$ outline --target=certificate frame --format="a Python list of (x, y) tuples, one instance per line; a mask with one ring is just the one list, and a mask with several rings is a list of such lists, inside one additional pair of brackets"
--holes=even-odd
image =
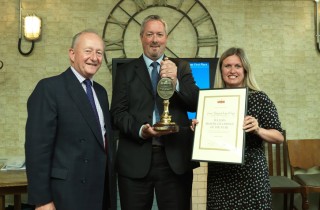
[(234, 164), (244, 164), (245, 132), (243, 126), (244, 118), (247, 112), (247, 100), (248, 88), (223, 88), (221, 89), (200, 90), (198, 100), (198, 105), (196, 117), (199, 123), (196, 125), (195, 130), (194, 141), (192, 155), (192, 160), (208, 162), (218, 162)]

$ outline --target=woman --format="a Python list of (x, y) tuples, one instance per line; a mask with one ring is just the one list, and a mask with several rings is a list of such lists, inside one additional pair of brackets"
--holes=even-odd
[(219, 61), (219, 66), (216, 73), (215, 88), (230, 88), (249, 87), (248, 100), (247, 115), (244, 120), (243, 128), (246, 133), (246, 137), (244, 159), (244, 165), (217, 163), (208, 163), (207, 210), (217, 209), (248, 210), (256, 210), (271, 209), (271, 195), (268, 172), (267, 162), (264, 153), (264, 142), (277, 143), (282, 143), (284, 139), (281, 126), (276, 108), (274, 104), (264, 92), (260, 91), (254, 77), (247, 58), (242, 48), (231, 48), (223, 53)]

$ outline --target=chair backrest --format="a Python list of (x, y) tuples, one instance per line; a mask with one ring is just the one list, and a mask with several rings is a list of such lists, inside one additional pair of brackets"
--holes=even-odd
[(286, 139), (286, 132), (285, 130), (283, 131), (284, 137), (284, 142), (281, 144), (279, 144), (265, 143), (268, 161), (269, 173), (270, 176), (288, 176), (288, 157)]
[(320, 167), (320, 139), (301, 139), (297, 140), (288, 140), (287, 142), (288, 146), (288, 150), (290, 162), (291, 167), (302, 169), (309, 169), (315, 167)]

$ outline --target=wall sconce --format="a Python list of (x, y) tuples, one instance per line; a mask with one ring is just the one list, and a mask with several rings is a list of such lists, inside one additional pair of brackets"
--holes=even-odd
[(19, 34), (18, 49), (21, 54), (25, 56), (30, 55), (34, 47), (34, 41), (38, 40), (40, 38), (41, 30), (41, 19), (38, 17), (34, 15), (29, 15), (24, 18), (24, 35), (25, 39), (32, 42), (32, 44), (31, 49), (27, 52), (23, 52), (21, 49), (22, 34), (21, 31), (21, 21), (22, 17), (21, 12), (22, 8), (21, 4), (21, 0), (20, 1), (20, 23)]
[(24, 20), (24, 36), (27, 40), (31, 41), (39, 39), (41, 31), (41, 19), (38, 17), (34, 15), (28, 15), (30, 16), (26, 16)]
[(315, 28), (316, 38), (317, 48), (320, 53), (320, 38), (319, 23), (320, 25), (318, 16), (319, 15), (318, 12), (318, 6), (319, 0), (315, 0)]

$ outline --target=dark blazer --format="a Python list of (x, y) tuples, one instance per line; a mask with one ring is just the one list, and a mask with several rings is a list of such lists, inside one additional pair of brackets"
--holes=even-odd
[[(119, 174), (133, 178), (143, 178), (148, 172), (151, 164), (152, 148), (152, 139), (143, 139), (139, 137), (139, 131), (142, 125), (146, 123), (152, 124), (152, 116), (154, 107), (155, 99), (153, 95), (151, 80), (146, 65), (142, 56), (122, 66), (117, 71), (113, 91), (111, 110), (114, 125), (119, 129), (119, 140), (116, 158), (116, 166)], [(178, 67), (178, 76), (180, 91), (175, 93), (170, 99), (169, 111), (173, 121), (177, 123), (180, 127), (180, 132), (160, 137), (163, 139), (166, 155), (169, 163), (173, 171), (177, 174), (182, 174), (198, 166), (200, 164), (191, 161), (191, 157), (193, 142), (193, 133), (189, 127), (190, 121), (187, 115), (187, 111), (196, 111), (199, 90), (195, 83), (188, 63), (177, 60), (174, 60)], [(160, 116), (163, 111), (163, 101), (158, 95), (156, 98)]]
[[(27, 106), (28, 110), (28, 117), (26, 127), (26, 140), (25, 144), (27, 175), (28, 181), (28, 199), (31, 204), (43, 204), (53, 201), (57, 210), (75, 210), (102, 209), (104, 197), (104, 192), (105, 176), (109, 178), (109, 190), (112, 191), (115, 187), (111, 181), (114, 177), (112, 164), (113, 160), (113, 151), (111, 126), (110, 120), (108, 99), (106, 90), (100, 85), (94, 82), (93, 86), (98, 98), (104, 114), (105, 123), (108, 142), (108, 159), (104, 150), (103, 139), (91, 107), (83, 88), (70, 68), (60, 75), (44, 79), (39, 82), (28, 100)], [(106, 171), (110, 173), (106, 176)], [(108, 170), (105, 169), (108, 164)]]

